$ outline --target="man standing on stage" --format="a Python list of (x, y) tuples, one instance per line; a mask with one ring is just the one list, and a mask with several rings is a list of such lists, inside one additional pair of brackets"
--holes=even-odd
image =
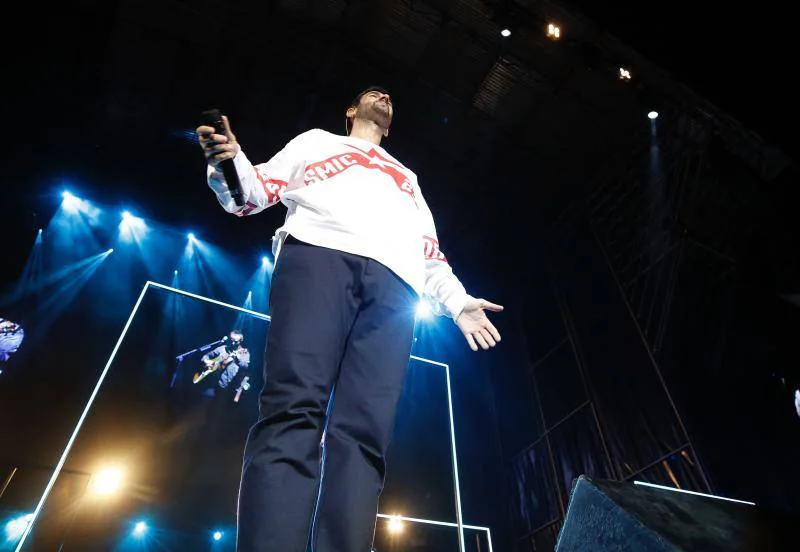
[[(345, 111), (350, 136), (339, 136), (316, 128), (299, 135), (266, 163), (253, 166), (242, 151), (225, 118), (225, 135), (215, 134), (213, 127), (203, 126), (196, 129), (209, 164), (207, 181), (225, 210), (239, 216), (254, 214), (281, 201), (289, 209), (284, 224), (276, 233), (272, 244), (276, 259), (270, 294), (271, 321), (266, 350), (265, 385), (260, 398), (260, 418), (250, 431), (245, 450), (240, 492), (237, 549), (241, 552), (305, 552), (308, 546), (317, 552), (369, 552), (373, 540), (377, 509), (385, 473), (385, 457), (393, 428), (396, 406), (407, 370), (417, 302), (420, 295), (432, 300), (437, 313), (452, 317), (473, 350), (492, 348), (501, 338), (484, 311), (500, 311), (503, 307), (468, 295), (439, 248), (433, 218), (418, 186), (416, 175), (379, 146), (393, 119), (393, 105), (389, 93), (380, 87), (372, 87), (359, 94)], [(236, 207), (218, 163), (233, 158), (246, 204)], [(325, 431), (324, 455), (319, 444)]]

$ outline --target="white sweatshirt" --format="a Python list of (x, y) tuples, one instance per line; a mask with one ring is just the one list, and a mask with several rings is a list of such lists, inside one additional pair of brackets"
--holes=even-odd
[(208, 166), (208, 183), (225, 210), (238, 216), (252, 215), (281, 201), (288, 209), (284, 225), (277, 230), (273, 242), (273, 251), (277, 257), (287, 233), (307, 243), (371, 258), (386, 266), (432, 303), (434, 312), (456, 319), (470, 297), (455, 275), (439, 247), (433, 217), (423, 197), (415, 174), (390, 155), (381, 147), (362, 139), (336, 135), (320, 129), (313, 129), (297, 136), (267, 162), (253, 166), (241, 150), (234, 159), (245, 201), (245, 206), (236, 207), (220, 170)]

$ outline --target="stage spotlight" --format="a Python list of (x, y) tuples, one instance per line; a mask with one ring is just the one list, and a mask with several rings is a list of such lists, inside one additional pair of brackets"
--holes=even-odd
[(269, 259), (267, 256), (263, 256), (265, 257), (262, 257), (262, 266), (265, 267), (269, 266)]
[(652, 120), (654, 120), (659, 116), (658, 112), (654, 111), (650, 111), (648, 114), (648, 118)]
[(629, 81), (631, 80), (631, 74), (629, 70), (623, 67), (619, 67), (619, 76), (620, 80)]
[(215, 541), (219, 541), (221, 540), (223, 536), (223, 532), (219, 531), (215, 531), (212, 535), (213, 540)]
[(14, 542), (21, 538), (27, 527), (32, 521), (34, 516), (31, 512), (30, 514), (22, 515), (7, 522), (5, 527), (6, 539), (7, 541)]
[(136, 537), (140, 538), (146, 533), (148, 527), (145, 521), (140, 521), (135, 524), (132, 534)]
[(40, 235), (43, 231), (44, 230), (40, 228), (38, 231), (38, 232)]
[(178, 275), (178, 271), (176, 268), (174, 271), (174, 275), (178, 276), (176, 275)]
[(72, 213), (76, 213), (80, 211), (81, 204), (81, 200), (73, 195), (68, 191), (64, 191), (62, 194), (62, 206), (66, 212)]
[(502, 36), (506, 38), (510, 36), (511, 34), (511, 30), (507, 28), (503, 28), (500, 33), (501, 35)]
[(93, 477), (92, 486), (94, 493), (102, 495), (109, 495), (115, 493), (122, 487), (123, 473), (119, 468), (112, 467), (101, 470)]
[(120, 238), (124, 242), (135, 242), (139, 245), (148, 231), (148, 229), (144, 219), (133, 215), (128, 211), (122, 211), (122, 219), (119, 225)]
[(388, 521), (388, 532), (396, 534), (402, 532), (403, 528), (403, 522), (400, 518), (400, 516), (392, 516)]
[(431, 317), (433, 313), (427, 301), (421, 300), (418, 304), (416, 308), (416, 315), (418, 319), (427, 319)]
[(187, 236), (190, 241), (194, 241), (196, 239), (194, 234), (190, 232)]
[(108, 254), (113, 253), (114, 249), (113, 248), (109, 248), (106, 252)]
[(560, 27), (550, 22), (547, 27), (547, 36), (552, 39), (555, 40), (559, 39), (561, 34)]

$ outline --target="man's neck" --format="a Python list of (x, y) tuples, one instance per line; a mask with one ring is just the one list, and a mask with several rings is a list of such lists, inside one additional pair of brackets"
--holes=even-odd
[(360, 119), (355, 119), (353, 122), (353, 126), (349, 137), (357, 138), (371, 142), (379, 146), (383, 137), (384, 130), (374, 122), (372, 121)]

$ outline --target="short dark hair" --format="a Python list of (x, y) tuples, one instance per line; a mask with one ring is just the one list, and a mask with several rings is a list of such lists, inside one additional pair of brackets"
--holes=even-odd
[(359, 105), (362, 97), (366, 94), (375, 91), (379, 92), (383, 94), (387, 94), (389, 93), (387, 89), (383, 87), (379, 86), (370, 86), (364, 90), (359, 93), (353, 100), (348, 107), (355, 107)]

